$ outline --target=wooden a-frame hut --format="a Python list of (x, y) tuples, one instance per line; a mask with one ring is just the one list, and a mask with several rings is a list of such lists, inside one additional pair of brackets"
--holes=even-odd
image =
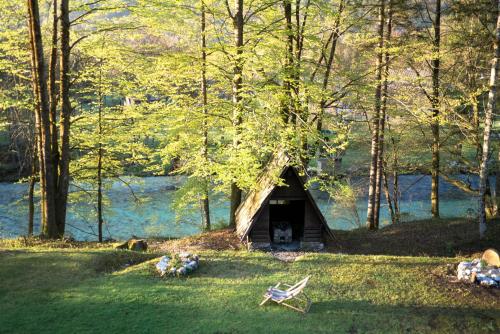
[(273, 246), (307, 249), (320, 249), (324, 247), (325, 239), (333, 236), (324, 217), (295, 167), (289, 165), (290, 160), (286, 154), (278, 153), (270, 162), (260, 178), (256, 189), (252, 190), (242, 202), (236, 212), (236, 225), (237, 233), (242, 242), (246, 242), (249, 248), (269, 248)]

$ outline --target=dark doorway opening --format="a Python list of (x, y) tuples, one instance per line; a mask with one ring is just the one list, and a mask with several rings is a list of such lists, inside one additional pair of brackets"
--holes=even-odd
[(305, 200), (270, 200), (270, 217), (269, 221), (271, 241), (274, 243), (284, 244), (299, 241), (302, 239), (304, 232)]

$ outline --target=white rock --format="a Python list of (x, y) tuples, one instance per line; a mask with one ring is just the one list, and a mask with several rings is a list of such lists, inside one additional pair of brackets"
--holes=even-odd
[(161, 275), (164, 275), (167, 271), (168, 269), (168, 265), (170, 261), (170, 258), (167, 256), (162, 256), (159, 261), (156, 265), (157, 270), (159, 271)]

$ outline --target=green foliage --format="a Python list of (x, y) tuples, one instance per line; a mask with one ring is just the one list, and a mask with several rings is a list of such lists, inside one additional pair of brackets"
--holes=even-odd
[[(71, 174), (73, 182), (84, 190), (73, 195), (73, 200), (95, 201), (97, 164), (100, 156), (105, 189), (123, 175), (163, 175), (168, 173), (186, 175), (188, 182), (178, 191), (174, 205), (180, 222), (187, 211), (199, 210), (199, 201), (210, 195), (228, 194), (232, 183), (247, 191), (256, 187), (259, 175), (273, 154), (283, 150), (291, 154), (293, 165), (314, 166), (317, 158), (328, 158), (340, 165), (340, 175), (366, 174), (369, 155), (370, 128), (366, 125), (374, 105), (376, 80), (374, 74), (377, 35), (375, 27), (377, 3), (362, 1), (298, 1), (293, 4), (292, 32), (284, 22), (283, 1), (257, 0), (244, 2), (244, 44), (240, 51), (234, 45), (233, 4), (218, 0), (206, 0), (206, 65), (201, 59), (201, 1), (174, 0), (158, 1), (109, 0), (94, 2), (71, 0), (71, 9), (76, 16), (71, 30), (72, 48), (71, 98), (74, 109), (71, 136), (72, 157)], [(440, 96), (441, 156), (443, 172), (476, 171), (479, 143), (491, 48), (491, 33), (494, 17), (490, 2), (450, 2), (444, 13), (440, 54), (432, 49), (432, 14), (421, 4), (393, 0), (393, 35), (384, 48), (389, 57), (386, 141), (387, 172), (427, 172), (429, 168), (430, 120), (431, 61), (437, 56), (441, 59)], [(32, 138), (32, 95), (29, 44), (24, 5), (15, 0), (5, 0), (0, 3), (0, 122), (22, 130), (26, 138)], [(233, 103), (234, 64), (243, 63), (241, 103)], [(324, 87), (326, 70), (325, 57), (329, 54), (334, 33), (339, 34), (328, 83)], [(207, 107), (203, 106), (201, 95), (201, 72), (205, 65), (208, 85)], [(347, 188), (336, 185), (330, 193), (342, 202), (352, 197)], [(51, 17), (51, 1), (40, 1), (41, 17)], [(51, 20), (43, 19), (44, 40), (50, 40)], [(294, 33), (294, 53), (288, 55), (288, 37)], [(293, 124), (283, 116), (288, 106), (296, 120)], [(317, 129), (320, 116), (323, 129), (333, 134), (326, 137)], [(234, 126), (235, 114), (241, 114), (241, 125)], [(301, 42), (303, 47), (299, 55), (297, 48)], [(289, 82), (293, 90), (284, 89)], [(45, 43), (46, 54), (51, 46)]]

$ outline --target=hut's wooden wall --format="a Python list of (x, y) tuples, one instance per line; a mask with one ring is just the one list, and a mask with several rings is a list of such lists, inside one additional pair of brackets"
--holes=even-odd
[(282, 186), (276, 187), (272, 194), (271, 199), (306, 199), (306, 194), (300, 182), (295, 175), (291, 168), (287, 170), (285, 182), (288, 186)]
[(303, 242), (322, 242), (322, 230), (323, 226), (315, 210), (312, 205), (309, 201), (305, 201), (305, 208), (304, 229)]
[(261, 214), (257, 217), (257, 221), (254, 225), (249, 235), (252, 242), (261, 243), (270, 243), (271, 241), (270, 237), (269, 222), (269, 204), (267, 201), (263, 206)]

